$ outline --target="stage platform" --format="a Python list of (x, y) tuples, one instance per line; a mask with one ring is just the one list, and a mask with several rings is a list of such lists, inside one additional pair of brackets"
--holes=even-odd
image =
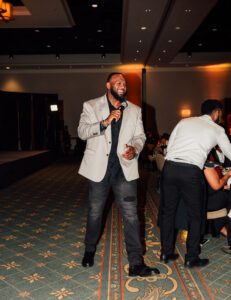
[(55, 156), (54, 152), (47, 150), (42, 150), (40, 151), (0, 151), (0, 188), (4, 187), (17, 180), (39, 169), (44, 167), (54, 160)]

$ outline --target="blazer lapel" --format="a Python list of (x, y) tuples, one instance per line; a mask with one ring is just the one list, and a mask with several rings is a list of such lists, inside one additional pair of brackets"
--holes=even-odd
[[(106, 95), (106, 94), (102, 97), (101, 102), (101, 107), (100, 105), (102, 120), (106, 119), (109, 116), (110, 112), (108, 102)], [(104, 136), (106, 141), (107, 147), (108, 147), (112, 144), (109, 144), (109, 141), (111, 141), (111, 126), (109, 125), (105, 132)]]
[(123, 114), (123, 116), (120, 130), (118, 142), (118, 152), (123, 152), (124, 150), (124, 143), (123, 145), (124, 138), (122, 138), (126, 135), (126, 131), (127, 125), (129, 121), (129, 113), (130, 107), (128, 102), (128, 106), (124, 109)]

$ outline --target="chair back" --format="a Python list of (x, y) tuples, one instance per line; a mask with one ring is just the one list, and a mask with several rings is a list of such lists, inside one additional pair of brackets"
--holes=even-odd
[(227, 210), (226, 208), (222, 208), (222, 209), (214, 211), (211, 211), (207, 212), (207, 219), (215, 219), (223, 217), (226, 217), (227, 215)]
[(162, 171), (164, 165), (165, 159), (163, 154), (157, 153), (156, 156), (156, 161), (157, 169), (160, 171)]

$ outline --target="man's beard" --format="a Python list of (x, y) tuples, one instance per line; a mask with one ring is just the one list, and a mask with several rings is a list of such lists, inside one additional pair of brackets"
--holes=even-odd
[(123, 95), (119, 95), (112, 87), (110, 90), (110, 91), (113, 97), (117, 100), (121, 102), (124, 102), (126, 99), (126, 91)]

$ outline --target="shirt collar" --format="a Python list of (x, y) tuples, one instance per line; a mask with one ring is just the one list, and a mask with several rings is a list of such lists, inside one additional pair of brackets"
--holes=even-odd
[(205, 120), (212, 121), (213, 123), (213, 121), (210, 115), (205, 114), (200, 117)]

